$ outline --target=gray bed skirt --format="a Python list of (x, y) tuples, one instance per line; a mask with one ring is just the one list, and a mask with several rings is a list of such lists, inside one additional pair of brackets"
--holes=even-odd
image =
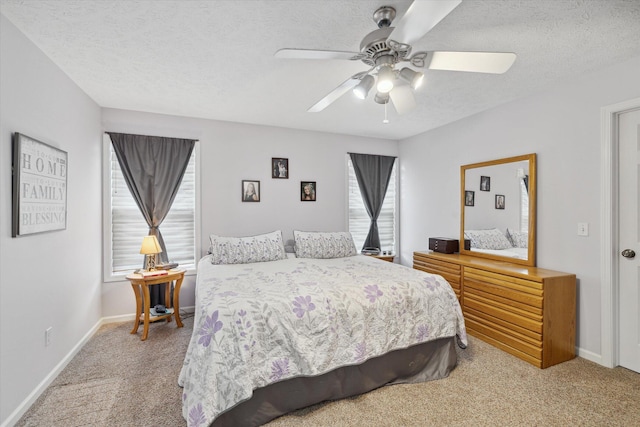
[(407, 349), (397, 350), (376, 358), (370, 359), (359, 365), (342, 367), (322, 375), (313, 377), (298, 377), (272, 384), (254, 391), (252, 397), (222, 414), (212, 423), (210, 427), (245, 426), (259, 426), (282, 415), (320, 402), (339, 399), (364, 393), (388, 384), (412, 383), (423, 382), (447, 377), (457, 364), (456, 337), (437, 340), (417, 345)]

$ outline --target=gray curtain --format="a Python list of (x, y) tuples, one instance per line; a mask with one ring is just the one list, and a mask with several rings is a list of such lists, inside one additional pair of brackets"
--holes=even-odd
[[(159, 227), (169, 212), (181, 183), (194, 147), (197, 140), (114, 133), (107, 132), (110, 137), (126, 183), (143, 216), (149, 227), (149, 235), (156, 235), (162, 250), (159, 256), (161, 264), (169, 261), (169, 255)], [(158, 304), (167, 304), (164, 300), (164, 290), (165, 284), (151, 287), (151, 306)]]
[(374, 247), (380, 249), (380, 242), (377, 221), (379, 215), (383, 204), (396, 157), (351, 153), (349, 152), (357, 180), (365, 206), (367, 212), (371, 220), (369, 231), (364, 243), (364, 247)]

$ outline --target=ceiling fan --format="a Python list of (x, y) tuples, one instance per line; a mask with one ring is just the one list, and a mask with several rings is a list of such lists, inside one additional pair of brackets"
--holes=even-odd
[(390, 100), (399, 114), (405, 114), (417, 105), (412, 89), (417, 89), (424, 81), (424, 74), (407, 67), (399, 67), (400, 62), (409, 62), (413, 67), (435, 70), (459, 71), (502, 74), (510, 68), (516, 58), (515, 53), (497, 52), (459, 52), (425, 51), (412, 53), (412, 44), (421, 38), (459, 5), (462, 0), (415, 0), (394, 28), (391, 25), (396, 15), (395, 8), (383, 5), (374, 12), (373, 19), (379, 27), (364, 37), (360, 45), (360, 52), (287, 48), (278, 50), (275, 54), (276, 58), (358, 60), (369, 66), (368, 70), (354, 74), (306, 111), (319, 113), (351, 89), (358, 98), (365, 99), (372, 88), (376, 86), (375, 102), (386, 105)]

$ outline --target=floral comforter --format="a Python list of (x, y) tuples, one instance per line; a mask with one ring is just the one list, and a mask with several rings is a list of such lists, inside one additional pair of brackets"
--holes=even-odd
[(275, 382), (295, 377), (320, 375), (342, 366), (358, 364), (370, 358), (427, 341), (458, 335), (461, 341), (466, 345), (466, 332), (460, 306), (451, 287), (442, 277), (364, 256), (332, 259), (313, 259), (293, 258), (277, 261), (235, 265), (212, 265), (206, 256), (199, 263), (196, 294), (196, 307), (193, 333), (178, 382), (183, 388), (183, 415), (189, 427), (209, 426), (217, 416), (252, 396), (253, 390)]

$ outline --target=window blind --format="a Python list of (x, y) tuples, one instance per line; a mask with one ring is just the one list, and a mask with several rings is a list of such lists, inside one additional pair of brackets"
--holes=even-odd
[(523, 179), (519, 179), (520, 185), (520, 232), (528, 232), (529, 228), (529, 200), (528, 191)]
[[(369, 230), (370, 224), (370, 219), (365, 207), (358, 184), (354, 169), (350, 159), (347, 155), (349, 172), (348, 195), (349, 229), (356, 245), (356, 249), (361, 250)], [(396, 238), (395, 234), (396, 226), (396, 161), (394, 165), (381, 211), (377, 221), (380, 241), (382, 251), (392, 250), (396, 254)]]
[[(139, 253), (141, 244), (144, 236), (148, 235), (148, 226), (128, 188), (125, 181), (112, 145), (110, 144), (111, 215), (112, 220), (111, 229), (112, 250), (111, 259), (111, 274), (119, 274), (128, 273), (143, 266), (144, 256)], [(170, 261), (179, 263), (181, 268), (190, 269), (195, 268), (196, 257), (195, 230), (195, 199), (196, 195), (195, 170), (196, 150), (193, 151), (183, 178), (181, 185), (168, 214), (160, 227)]]

